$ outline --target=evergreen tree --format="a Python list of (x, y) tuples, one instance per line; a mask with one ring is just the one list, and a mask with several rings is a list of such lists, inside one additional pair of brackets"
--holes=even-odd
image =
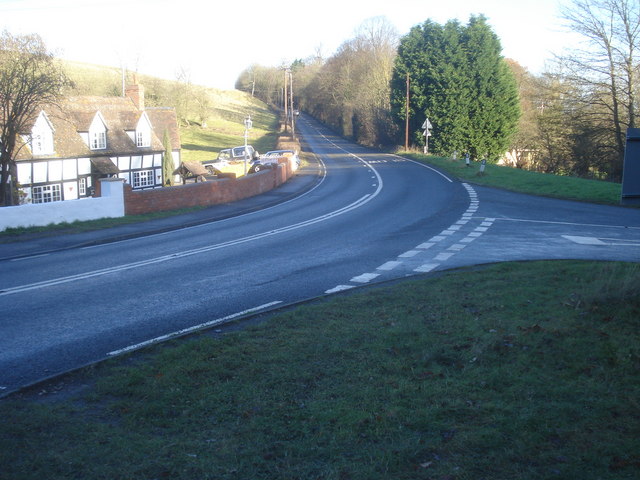
[(163, 186), (172, 186), (174, 182), (173, 181), (173, 173), (176, 167), (174, 163), (172, 152), (171, 142), (168, 130), (165, 128), (163, 139), (163, 144), (164, 150), (162, 162), (163, 180)]
[(410, 103), (409, 107), (411, 136), (413, 144), (424, 145), (424, 140), (420, 127), (427, 116), (433, 125), (431, 143), (432, 151), (444, 155), (450, 155), (453, 151), (468, 152), (475, 158), (486, 157), (491, 160), (495, 160), (508, 149), (510, 138), (516, 130), (519, 114), (519, 105), (517, 88), (513, 76), (501, 54), (501, 47), (498, 38), (491, 30), (483, 17), (472, 17), (466, 27), (453, 20), (442, 26), (430, 21), (415, 27), (401, 40), (392, 81), (392, 103), (397, 122), (404, 125), (406, 96), (406, 73), (410, 76)]

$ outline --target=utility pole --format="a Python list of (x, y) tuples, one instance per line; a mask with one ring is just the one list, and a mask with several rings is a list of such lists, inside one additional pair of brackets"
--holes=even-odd
[(410, 81), (409, 72), (407, 72), (406, 77), (406, 105), (405, 109), (406, 111), (405, 134), (405, 151), (408, 151), (409, 147), (409, 102), (410, 98), (409, 95), (409, 91)]
[(284, 94), (283, 101), (284, 105), (285, 125), (285, 133), (287, 133), (288, 127), (288, 92), (287, 87), (289, 70), (285, 68), (284, 77)]
[(292, 137), (296, 138), (295, 137), (295, 126), (293, 98), (293, 80), (292, 71), (289, 72), (290, 78), (290, 107), (291, 121), (291, 125)]

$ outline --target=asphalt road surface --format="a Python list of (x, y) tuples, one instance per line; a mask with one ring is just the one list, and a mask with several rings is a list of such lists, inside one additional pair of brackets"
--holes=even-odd
[(283, 203), (251, 213), (186, 228), (114, 242), (44, 253), (34, 249), (33, 255), (0, 260), (0, 395), (50, 376), (195, 329), (213, 326), (248, 313), (266, 311), (281, 305), (372, 283), (450, 268), (499, 261), (542, 259), (590, 259), (640, 261), (640, 210), (608, 207), (522, 195), (458, 182), (427, 166), (397, 156), (371, 151), (338, 138), (310, 120), (300, 120), (297, 128), (320, 161), (318, 183), (310, 190)]

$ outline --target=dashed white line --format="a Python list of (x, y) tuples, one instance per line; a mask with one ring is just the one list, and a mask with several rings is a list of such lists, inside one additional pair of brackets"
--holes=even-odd
[(378, 267), (377, 266), (377, 270), (388, 271), (392, 270), (402, 264), (402, 262), (400, 261), (390, 261)]
[(252, 308), (239, 312), (217, 319), (167, 334), (142, 342), (116, 350), (107, 353), (108, 356), (113, 356), (139, 349), (139, 348), (150, 345), (179, 336), (180, 336), (210, 327), (222, 324), (251, 313), (255, 313), (279, 304), (283, 301), (274, 301), (269, 303)]
[(439, 266), (441, 264), (437, 263), (427, 263), (413, 270), (416, 272), (421, 273), (427, 273), (433, 270)]
[(360, 283), (367, 283), (376, 278), (381, 275), (380, 274), (374, 273), (366, 273), (355, 277), (350, 280), (351, 282)]
[(331, 289), (325, 291), (326, 294), (330, 294), (335, 293), (342, 291), (344, 291), (350, 289), (355, 288), (354, 286), (350, 285), (339, 285)]
[(422, 252), (415, 250), (410, 250), (399, 255), (399, 258), (411, 258)]

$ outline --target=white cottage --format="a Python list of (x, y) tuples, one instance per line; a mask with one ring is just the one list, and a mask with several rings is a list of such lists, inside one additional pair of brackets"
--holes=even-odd
[(22, 132), (22, 138), (25, 144), (17, 156), (17, 177), (23, 196), (22, 203), (40, 203), (76, 199), (92, 195), (100, 177), (121, 177), (135, 189), (157, 188), (166, 183), (162, 171), (162, 160), (164, 152), (163, 139), (166, 131), (170, 138), (174, 168), (180, 165), (180, 140), (175, 110), (167, 107), (144, 108), (144, 88), (136, 83), (127, 88), (125, 97), (105, 97), (87, 96), (66, 98), (57, 106), (48, 106), (39, 113), (31, 125), (30, 131)]

